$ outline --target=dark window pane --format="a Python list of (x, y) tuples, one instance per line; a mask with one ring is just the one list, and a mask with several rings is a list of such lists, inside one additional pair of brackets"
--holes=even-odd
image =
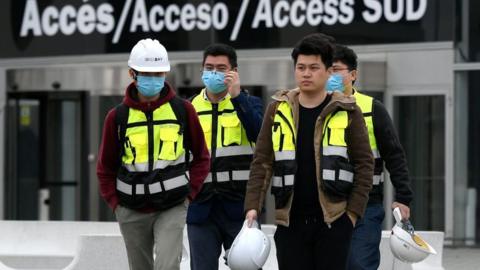
[(445, 96), (402, 96), (394, 98), (395, 121), (400, 140), (405, 150), (407, 158), (414, 194), (414, 199), (411, 205), (412, 213), (411, 219), (414, 225), (416, 230), (444, 230), (445, 180)]
[(456, 62), (476, 62), (480, 61), (480, 15), (480, 1), (476, 0), (457, 0), (456, 13), (457, 11), (456, 21), (456, 27), (455, 36), (457, 53), (456, 54)]

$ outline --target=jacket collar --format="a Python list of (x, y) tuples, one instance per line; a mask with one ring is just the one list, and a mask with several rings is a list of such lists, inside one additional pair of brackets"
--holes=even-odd
[[(329, 107), (333, 106), (334, 107), (339, 107), (345, 110), (354, 110), (355, 106), (355, 100), (354, 96), (350, 95), (351, 96), (345, 96), (344, 94), (337, 92), (329, 93), (332, 97), (329, 103), (325, 108), (324, 111), (330, 111)], [(299, 101), (299, 96), (300, 92), (299, 88), (288, 90), (281, 90), (276, 92), (272, 97), (274, 100), (281, 101), (289, 102), (290, 106), (294, 108), (298, 107)]]

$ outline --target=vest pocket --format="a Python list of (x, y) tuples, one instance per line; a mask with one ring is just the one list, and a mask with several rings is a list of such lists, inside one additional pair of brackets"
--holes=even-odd
[(165, 125), (160, 127), (160, 140), (159, 153), (160, 151), (159, 158), (161, 160), (176, 160), (178, 155), (177, 154), (177, 149), (183, 148), (182, 141), (183, 136), (179, 134), (179, 125)]
[(233, 116), (222, 116), (220, 120), (221, 128), (222, 128), (221, 133), (222, 142), (223, 146), (236, 145), (240, 145), (242, 136), (241, 135), (242, 132), (239, 118), (235, 115)]
[(345, 146), (347, 145), (345, 141), (345, 129), (343, 128), (332, 128), (330, 129), (329, 130), (330, 137), (329, 140), (329, 145), (341, 146)]
[(322, 169), (322, 188), (327, 194), (344, 198), (348, 198), (351, 192), (353, 186), (354, 174), (354, 166), (345, 159), (341, 157), (327, 156), (323, 156), (321, 161)]
[(347, 145), (345, 141), (345, 129), (347, 128), (348, 124), (348, 119), (347, 112), (345, 111), (338, 111), (327, 121), (328, 131), (328, 143), (329, 145), (340, 146), (345, 146)]
[(128, 143), (129, 149), (132, 152), (126, 152), (126, 154), (130, 154), (132, 155), (128, 157), (131, 158), (131, 162), (128, 163), (134, 164), (137, 162), (146, 162), (147, 160), (146, 156), (141, 155), (140, 157), (137, 157), (137, 153), (148, 153), (148, 138), (146, 133), (134, 133), (126, 137), (126, 143)]
[[(296, 167), (288, 169), (286, 167), (274, 168), (282, 172), (280, 175), (274, 175), (272, 181), (271, 190), (271, 194), (274, 195), (275, 201), (275, 208), (280, 209), (284, 208), (287, 204), (293, 192), (295, 174)], [(293, 165), (296, 163), (288, 163)]]
[(271, 189), (271, 194), (274, 195), (275, 203), (275, 209), (280, 209), (284, 208), (287, 204), (290, 197), (293, 191), (293, 186), (276, 187), (272, 186)]
[[(212, 123), (210, 119), (205, 116), (199, 116), (200, 123), (205, 137), (205, 141), (208, 149), (211, 149), (212, 133)], [(209, 114), (208, 116), (210, 116)]]
[(119, 172), (118, 177), (116, 181), (116, 186), (117, 194), (119, 201), (121, 205), (131, 209), (135, 209), (144, 208), (147, 202), (145, 192), (146, 194), (145, 186), (143, 182), (143, 178), (146, 173), (138, 173), (134, 174), (130, 173), (122, 167)]

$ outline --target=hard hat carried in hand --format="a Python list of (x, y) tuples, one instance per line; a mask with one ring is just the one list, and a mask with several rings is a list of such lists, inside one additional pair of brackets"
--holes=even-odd
[(233, 270), (256, 270), (262, 267), (265, 263), (268, 257), (270, 250), (270, 241), (266, 235), (258, 228), (258, 224), (254, 221), (253, 227), (248, 227), (247, 220), (246, 220), (241, 230), (236, 237), (226, 256), (228, 266)]
[(135, 45), (131, 51), (130, 56), (128, 62), (128, 66), (133, 69), (140, 72), (166, 72), (170, 71), (170, 66), (167, 52), (164, 46), (160, 44), (158, 40), (146, 39), (142, 39)]
[(433, 254), (437, 254), (435, 250), (417, 234), (414, 232), (414, 228), (409, 221), (402, 221), (401, 213), (398, 207), (393, 210), (393, 214), (395, 218), (396, 223), (392, 229), (392, 232), (390, 238), (390, 247), (393, 254), (396, 258), (404, 262), (411, 263), (416, 263), (421, 261), (425, 259), (428, 255)]

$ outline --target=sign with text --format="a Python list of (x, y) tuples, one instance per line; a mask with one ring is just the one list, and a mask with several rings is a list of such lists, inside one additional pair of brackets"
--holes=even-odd
[(0, 57), (5, 58), (16, 57), (116, 53), (129, 52), (133, 45), (140, 39), (148, 37), (158, 39), (170, 51), (201, 50), (210, 43), (221, 42), (230, 44), (238, 49), (291, 47), (304, 35), (314, 32), (321, 32), (334, 36), (340, 43), (351, 44), (375, 44), (453, 40), (453, 1), (443, 0), (260, 0), (177, 1), (129, 0), (12, 0), (0, 12), (1, 27), (5, 42), (0, 43)]

